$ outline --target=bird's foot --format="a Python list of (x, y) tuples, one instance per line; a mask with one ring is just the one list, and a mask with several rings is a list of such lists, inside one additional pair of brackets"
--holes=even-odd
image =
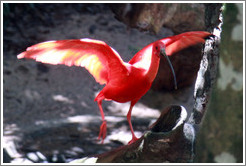
[(101, 125), (100, 128), (100, 132), (98, 137), (98, 141), (102, 139), (102, 143), (101, 141), (102, 145), (106, 136), (107, 130), (107, 124), (105, 120), (104, 120)]
[(133, 143), (139, 139), (140, 138), (138, 138), (135, 136), (133, 136), (131, 141), (128, 142), (128, 146), (129, 145)]

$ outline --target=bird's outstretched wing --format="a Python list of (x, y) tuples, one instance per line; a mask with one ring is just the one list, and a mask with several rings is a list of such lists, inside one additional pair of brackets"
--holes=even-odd
[(23, 58), (30, 58), (40, 62), (51, 64), (63, 64), (68, 66), (72, 66), (72, 65), (84, 67), (90, 72), (98, 83), (103, 84), (108, 83), (108, 82), (118, 78), (123, 74), (127, 73), (127, 69), (124, 65), (123, 61), (117, 52), (103, 41), (91, 39), (73, 39), (69, 40), (65, 40), (49, 41), (37, 44), (27, 48), (26, 52), (23, 52), (17, 56), (18, 59)]
[(209, 32), (201, 31), (194, 31), (190, 32), (187, 32), (177, 35), (165, 38), (160, 40), (161, 41), (165, 43), (166, 49), (166, 54), (169, 56), (182, 50), (183, 49), (187, 48), (187, 47), (195, 45), (199, 43), (203, 43), (205, 42), (205, 38), (211, 35)]
[[(196, 45), (196, 44), (205, 42), (204, 38), (205, 38), (211, 35), (209, 32), (201, 31), (194, 31), (190, 32), (187, 32), (177, 35), (161, 39), (158, 41), (163, 41), (161, 42), (165, 43), (166, 48), (165, 50), (167, 55), (170, 56), (177, 52), (190, 46)], [(133, 64), (138, 63), (141, 61), (148, 61), (149, 57), (148, 58), (152, 52), (153, 43), (151, 43), (138, 52), (129, 62), (129, 64)]]

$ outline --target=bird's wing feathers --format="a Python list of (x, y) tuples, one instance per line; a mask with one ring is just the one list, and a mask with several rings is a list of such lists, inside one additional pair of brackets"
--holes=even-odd
[[(128, 72), (121, 58), (118, 53), (104, 42), (102, 41), (90, 39), (73, 39), (71, 40), (66, 40), (50, 41), (37, 44), (30, 47), (24, 52), (23, 52), (16, 57), (20, 58), (30, 58), (40, 62), (51, 64), (63, 64), (68, 66), (72, 66), (72, 65), (84, 67), (90, 72), (98, 83), (103, 84), (108, 83), (109, 80), (117, 79), (120, 75)], [(117, 75), (118, 77), (114, 77)]]
[[(177, 35), (169, 37), (162, 39), (158, 40), (164, 42), (166, 47), (166, 49), (165, 50), (167, 55), (170, 56), (177, 52), (190, 46), (196, 45), (196, 44), (205, 42), (204, 38), (205, 38), (211, 35), (209, 32), (201, 31), (193, 31), (191, 32), (187, 32)], [(138, 52), (129, 62), (129, 64), (135, 64), (140, 62), (141, 61), (147, 61), (145, 60), (150, 58), (149, 57), (145, 57), (150, 53), (151, 55), (152, 51), (153, 43), (151, 43)]]
[(149, 65), (150, 65), (149, 63), (151, 62), (152, 50), (153, 43), (151, 44), (150, 44), (145, 47), (135, 54), (135, 55), (128, 63), (135, 66), (139, 64), (140, 64), (142, 68), (144, 68), (148, 69)]
[(165, 43), (166, 49), (166, 53), (168, 56), (173, 55), (173, 54), (178, 52), (190, 46), (191, 46), (195, 45), (199, 43), (203, 43), (206, 41), (203, 39), (207, 37), (212, 34), (209, 33), (204, 31), (194, 31), (192, 32), (186, 32), (178, 35), (165, 38), (160, 40), (161, 41)]

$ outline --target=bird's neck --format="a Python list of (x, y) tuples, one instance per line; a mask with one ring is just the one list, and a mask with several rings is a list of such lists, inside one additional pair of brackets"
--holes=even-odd
[(149, 68), (146, 72), (146, 76), (151, 83), (153, 82), (157, 74), (159, 67), (159, 65), (160, 59), (158, 55), (153, 54), (151, 57), (151, 60)]

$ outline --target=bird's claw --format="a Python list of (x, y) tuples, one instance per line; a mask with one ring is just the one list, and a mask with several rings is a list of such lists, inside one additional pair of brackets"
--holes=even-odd
[(98, 142), (101, 138), (102, 139), (102, 143), (101, 141), (102, 145), (106, 136), (107, 130), (107, 124), (105, 120), (104, 120), (101, 125), (100, 128), (99, 136), (98, 137)]
[(140, 138), (138, 138), (135, 136), (133, 136), (131, 141), (128, 142), (128, 146), (129, 145), (133, 143), (139, 139)]

